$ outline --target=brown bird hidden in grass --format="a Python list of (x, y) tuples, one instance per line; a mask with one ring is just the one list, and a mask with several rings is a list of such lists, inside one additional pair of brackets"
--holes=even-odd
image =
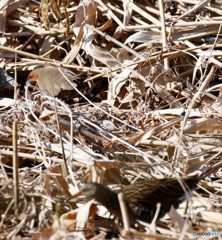
[[(37, 84), (40, 90), (51, 96), (57, 96), (64, 90), (74, 90), (73, 86), (68, 82), (70, 81), (73, 83), (75, 87), (77, 86), (73, 81), (77, 80), (82, 77), (83, 77), (84, 74), (80, 74), (76, 75), (74, 73), (67, 69), (63, 68), (59, 68), (51, 66), (44, 66), (46, 67), (42, 67), (35, 69), (29, 73), (27, 80), (37, 82)], [(66, 80), (68, 79), (69, 81)]]
[[(153, 180), (146, 180), (123, 187), (120, 191), (124, 193), (125, 200), (131, 224), (135, 223), (136, 218), (137, 219), (150, 223), (153, 219), (157, 209), (157, 204), (161, 203), (159, 213), (157, 219), (163, 217), (166, 213), (170, 211), (171, 206), (178, 208), (179, 204), (190, 196), (191, 191), (195, 189), (199, 181), (207, 176), (212, 173), (213, 169), (209, 169), (198, 176), (193, 176), (179, 179), (173, 178)], [(98, 183), (88, 183), (83, 186), (79, 193), (71, 198), (81, 195), (83, 195), (88, 198), (94, 199), (108, 209), (110, 213), (121, 219), (121, 212), (118, 199), (118, 194), (110, 189)]]

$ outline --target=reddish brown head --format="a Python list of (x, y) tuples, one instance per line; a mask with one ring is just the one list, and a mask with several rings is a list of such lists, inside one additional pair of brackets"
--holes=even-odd
[(38, 71), (34, 70), (31, 72), (30, 72), (27, 78), (27, 80), (32, 81), (36, 81), (37, 82), (39, 78), (39, 74)]

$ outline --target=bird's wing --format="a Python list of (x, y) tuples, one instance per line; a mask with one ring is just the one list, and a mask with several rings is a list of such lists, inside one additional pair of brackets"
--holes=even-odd
[(160, 202), (163, 207), (170, 208), (172, 204), (173, 206), (178, 207), (178, 204), (184, 200), (184, 196), (188, 195), (188, 193), (197, 185), (198, 179), (193, 177), (181, 180), (173, 179), (167, 179), (155, 181), (149, 181), (141, 183), (136, 183), (132, 185), (128, 186), (123, 190), (131, 206), (134, 207), (138, 206), (138, 204), (142, 205), (151, 206), (156, 206)]

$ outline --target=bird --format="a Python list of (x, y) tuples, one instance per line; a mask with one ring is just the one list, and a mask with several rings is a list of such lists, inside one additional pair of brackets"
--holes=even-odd
[[(148, 223), (152, 222), (157, 210), (157, 204), (160, 203), (160, 207), (157, 219), (163, 218), (165, 214), (170, 211), (171, 207), (178, 208), (180, 203), (181, 203), (186, 199), (190, 197), (190, 193), (196, 188), (199, 181), (207, 176), (213, 172), (214, 168), (210, 168), (199, 175), (192, 176), (180, 178), (170, 178), (150, 180), (145, 179), (135, 183), (122, 187), (120, 191), (124, 194), (124, 197), (129, 217), (131, 223), (135, 223), (135, 220), (141, 220)], [(74, 197), (82, 195), (90, 199), (95, 199), (99, 203), (108, 209), (110, 213), (115, 215), (116, 217), (121, 218), (121, 212), (118, 197), (118, 193), (113, 191), (99, 183), (92, 182), (90, 183), (86, 183)]]
[[(84, 74), (85, 73), (81, 73), (77, 75), (76, 75), (68, 69), (59, 67), (59, 68), (52, 66), (44, 66), (46, 67), (41, 67), (37, 68), (30, 72), (27, 78), (28, 82), (29, 81), (37, 82), (37, 84), (40, 90), (44, 92), (50, 96), (57, 96), (64, 90), (74, 90), (74, 89), (73, 85), (76, 87), (77, 86), (73, 81), (80, 79)], [(70, 81), (74, 84), (72, 85), (69, 82)]]

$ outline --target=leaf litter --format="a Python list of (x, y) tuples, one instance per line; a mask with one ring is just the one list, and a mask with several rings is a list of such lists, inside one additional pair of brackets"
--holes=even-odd
[[(1, 189), (0, 198), (1, 221), (0, 226), (1, 239), (69, 239), (73, 238), (86, 239), (130, 238), (135, 239), (192, 239), (195, 233), (214, 233), (211, 239), (218, 239), (221, 231), (221, 170), (219, 169), (199, 184), (198, 188), (189, 201), (184, 202), (176, 212), (173, 208), (165, 218), (151, 224), (139, 223), (129, 232), (120, 221), (116, 221), (104, 207), (93, 201), (79, 200), (70, 203), (68, 199), (78, 191), (84, 183), (96, 181), (115, 189), (143, 179), (161, 179), (196, 174), (213, 165), (221, 162), (221, 124), (222, 103), (221, 86), (221, 16), (222, 12), (220, 1), (164, 1), (127, 1), (116, 1), (85, 0), (81, 1), (53, 0), (2, 0), (0, 4), (0, 19), (1, 23), (0, 48), (1, 59), (0, 106), (1, 165), (0, 176)], [(60, 99), (51, 97), (42, 92), (38, 91), (38, 87), (26, 84), (28, 73), (36, 67), (48, 65), (67, 68), (77, 74), (84, 72), (86, 78), (80, 82), (76, 82), (75, 93), (71, 99)], [(19, 175), (16, 186), (15, 174)], [(17, 131), (13, 126), (17, 120)], [(16, 168), (14, 159), (19, 162)]]

